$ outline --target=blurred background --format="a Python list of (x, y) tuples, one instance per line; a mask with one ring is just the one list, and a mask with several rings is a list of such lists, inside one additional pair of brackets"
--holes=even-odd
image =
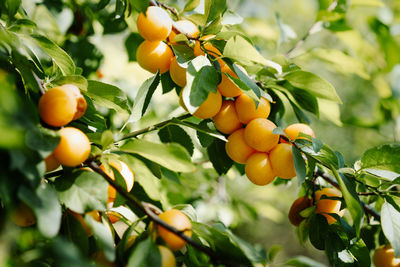
[[(347, 164), (352, 166), (366, 149), (380, 144), (400, 141), (399, 99), (400, 95), (400, 0), (353, 0), (349, 10), (340, 21), (326, 22), (312, 34), (296, 49), (290, 53), (290, 60), (304, 69), (317, 73), (334, 85), (343, 102), (340, 106), (320, 102), (320, 118), (312, 117), (312, 126), (318, 138), (334, 149), (342, 153)], [(160, 191), (165, 193), (164, 205), (168, 206), (183, 203), (190, 203), (195, 207), (200, 221), (207, 222), (221, 221), (242, 238), (265, 248), (282, 248), (272, 266), (282, 266), (287, 258), (297, 255), (304, 255), (327, 264), (324, 254), (307, 244), (301, 245), (298, 240), (295, 227), (291, 226), (287, 218), (289, 207), (299, 193), (296, 179), (288, 184), (261, 187), (253, 186), (235, 167), (222, 177), (218, 177), (206, 157), (193, 131), (192, 139), (197, 149), (192, 159), (200, 165), (196, 173), (183, 175), (177, 180), (164, 178), (161, 182)], [(56, 41), (70, 54), (86, 76), (120, 86), (133, 100), (139, 87), (151, 74), (140, 68), (134, 60), (132, 41), (135, 37), (136, 27), (135, 23), (137, 14), (133, 13), (124, 20), (104, 20), (107, 14), (96, 17), (96, 12), (90, 8), (99, 2), (95, 0), (24, 0), (23, 5), (30, 16), (46, 34)], [(242, 23), (229, 27), (246, 33), (266, 58), (275, 59), (280, 54), (284, 54), (306, 35), (319, 15), (319, 5), (331, 2), (320, 0), (229, 0), (228, 4), (235, 18), (243, 18)], [(133, 130), (182, 114), (175, 90), (163, 95), (159, 87), (150, 105), (150, 110), (140, 122), (128, 125), (128, 129)], [(113, 128), (119, 129), (128, 118), (105, 112)], [(288, 104), (282, 127), (297, 120)], [(181, 10), (186, 1), (172, 1), (165, 1)], [(101, 12), (109, 12), (110, 17), (115, 8), (112, 4)], [(158, 140), (157, 134), (148, 134), (146, 138)], [(42, 2), (46, 5), (35, 5)]]

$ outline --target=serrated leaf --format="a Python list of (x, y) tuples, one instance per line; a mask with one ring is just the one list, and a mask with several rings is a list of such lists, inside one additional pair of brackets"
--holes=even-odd
[(381, 146), (372, 148), (366, 151), (363, 155), (361, 159), (361, 165), (363, 169), (373, 169), (391, 171), (400, 174), (400, 144), (387, 144)]
[(83, 213), (87, 211), (98, 210), (106, 210), (108, 184), (103, 177), (96, 173), (88, 171), (80, 171), (65, 177), (60, 178), (55, 180), (55, 188), (60, 201), (68, 208), (78, 213)]
[(141, 139), (135, 139), (137, 140), (132, 140), (126, 143), (121, 147), (121, 151), (128, 153), (137, 154), (149, 160), (153, 161), (162, 166), (173, 171), (180, 172), (191, 172), (195, 171), (195, 167), (192, 163), (189, 155), (185, 149), (181, 146), (177, 144), (173, 143), (169, 144), (162, 144), (154, 143)]
[(151, 238), (144, 239), (146, 240), (140, 242), (135, 248), (132, 254), (130, 255), (127, 266), (130, 267), (140, 267), (157, 266), (161, 266), (161, 255), (156, 243), (154, 243), (151, 239)]
[(168, 143), (173, 142), (177, 143), (181, 145), (187, 150), (190, 155), (193, 155), (194, 148), (193, 143), (189, 135), (180, 127), (176, 125), (169, 125), (167, 126), (162, 128), (158, 133), (160, 140), (164, 143)]
[(37, 220), (37, 225), (39, 230), (44, 237), (50, 238), (54, 237), (58, 234), (61, 224), (61, 206), (58, 200), (57, 195), (54, 189), (48, 184), (42, 184), (33, 191), (24, 186), (20, 186), (18, 193), (18, 197), (25, 202), (28, 206), (32, 208)]
[(197, 107), (201, 105), (207, 98), (210, 92), (217, 93), (217, 87), (220, 81), (220, 77), (217, 72), (215, 68), (211, 66), (204, 66), (197, 72), (192, 72), (189, 65), (188, 71), (192, 76), (194, 73), (194, 78), (191, 85), (190, 102), (193, 106)]
[(213, 166), (217, 172), (217, 173), (221, 175), (227, 173), (228, 170), (232, 167), (233, 163), (233, 162), (227, 154), (225, 148), (225, 142), (221, 140), (217, 139), (214, 139), (212, 143), (207, 147), (207, 150), (208, 156)]
[(53, 59), (56, 64), (60, 69), (63, 75), (74, 75), (75, 73), (75, 65), (73, 61), (69, 55), (57, 45), (46, 37), (41, 35), (36, 34), (32, 35), (31, 36), (44, 51)]
[(217, 18), (219, 16), (224, 13), (227, 8), (226, 0), (205, 0), (205, 9), (206, 23), (210, 22)]
[(129, 108), (126, 94), (122, 90), (115, 86), (97, 81), (89, 80), (88, 85), (87, 95), (98, 105), (108, 108), (113, 109), (118, 112), (126, 114), (129, 112)]
[(227, 57), (236, 60), (240, 63), (245, 65), (249, 65), (253, 62), (257, 63), (274, 68), (278, 73), (282, 73), (282, 67), (278, 64), (270, 60), (265, 59), (257, 50), (254, 46), (241, 36), (237, 35), (229, 39), (226, 44), (223, 53), (224, 57)]
[(292, 86), (303, 89), (307, 91), (313, 95), (317, 97), (334, 101), (338, 103), (342, 103), (340, 99), (336, 92), (335, 88), (328, 82), (320, 77), (312, 73), (304, 71), (299, 70), (288, 73), (284, 77)]
[(381, 223), (383, 231), (386, 237), (390, 242), (395, 253), (395, 257), (399, 257), (400, 255), (400, 212), (397, 211), (392, 205), (387, 202), (386, 202), (382, 205), (381, 214)]

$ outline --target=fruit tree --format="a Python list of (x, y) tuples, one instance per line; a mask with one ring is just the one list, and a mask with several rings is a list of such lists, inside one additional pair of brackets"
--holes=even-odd
[[(0, 222), (0, 261), (2, 266), (359, 266), (400, 266), (400, 4), (398, 0), (225, 1), (218, 0), (1, 0), (0, 5)], [(297, 243), (288, 237), (297, 232)]]

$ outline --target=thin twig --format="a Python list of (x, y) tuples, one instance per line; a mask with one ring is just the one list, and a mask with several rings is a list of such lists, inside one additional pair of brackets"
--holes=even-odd
[(192, 116), (192, 115), (188, 113), (183, 115), (155, 124), (139, 130), (131, 132), (123, 136), (119, 139), (114, 142), (117, 142), (131, 138), (133, 138), (139, 135), (150, 132), (156, 130), (157, 130), (169, 124), (174, 120), (183, 120)]
[(213, 262), (218, 263), (226, 264), (226, 266), (240, 266), (228, 259), (221, 257), (217, 254), (210, 248), (199, 243), (193, 239), (188, 236), (184, 234), (184, 232), (177, 229), (164, 221), (157, 216), (157, 211), (153, 209), (150, 203), (143, 202), (138, 199), (132, 195), (124, 188), (118, 184), (107, 175), (94, 161), (84, 163), (94, 171), (100, 174), (109, 184), (115, 188), (117, 192), (123, 196), (128, 202), (132, 204), (147, 215), (153, 222), (161, 226), (171, 232), (175, 234), (184, 240), (198, 250), (208, 255)]

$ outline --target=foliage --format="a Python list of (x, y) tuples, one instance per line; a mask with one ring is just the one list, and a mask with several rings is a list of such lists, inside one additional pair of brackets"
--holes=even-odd
[[(194, 266), (250, 266), (271, 263), (278, 250), (275, 246), (268, 251), (238, 237), (232, 228), (241, 221), (215, 216), (207, 223), (196, 215), (195, 204), (213, 202), (214, 206), (236, 212), (236, 217), (258, 216), (255, 204), (234, 195), (227, 197), (215, 193), (229, 177), (243, 175), (243, 167), (233, 162), (224, 151), (227, 136), (217, 131), (209, 119), (201, 120), (179, 110), (183, 114), (141, 129), (149, 114), (159, 107), (151, 104), (159, 87), (165, 95), (183, 90), (167, 74), (156, 73), (142, 83), (134, 97), (127, 90), (102, 81), (100, 67), (104, 57), (92, 42), (96, 35), (125, 34), (124, 44), (129, 61), (136, 61), (136, 50), (143, 39), (136, 31), (134, 19), (151, 4), (160, 4), (156, 1), (114, 0), (88, 1), (45, 0), (32, 6), (26, 1), (5, 0), (0, 3), (0, 154), (2, 158), (0, 172), (0, 195), (2, 218), (1, 234), (9, 244), (4, 265), (28, 265), (32, 264), (90, 266), (90, 261), (114, 263), (131, 266), (161, 266), (161, 257), (156, 245), (164, 242), (154, 234), (153, 220), (145, 205), (157, 211), (174, 207), (183, 211), (193, 222), (191, 242), (184, 249), (175, 252), (179, 265)], [(398, 127), (400, 106), (398, 84), (389, 81), (389, 77), (399, 77), (400, 39), (393, 33), (395, 25), (376, 17), (369, 20), (368, 31), (376, 40), (376, 47), (366, 42), (355, 43), (350, 41), (361, 37), (347, 15), (354, 8), (365, 5), (382, 6), (382, 1), (319, 0), (316, 18), (311, 28), (300, 41), (289, 44), (292, 48), (280, 54), (256, 45), (259, 40), (243, 28), (241, 17), (230, 9), (226, 0), (204, 0), (204, 7), (199, 7), (201, 1), (191, 0), (181, 4), (162, 2), (162, 6), (174, 20), (185, 18), (199, 26), (200, 36), (215, 35), (208, 42), (223, 52), (219, 59), (210, 53), (195, 57), (192, 51), (196, 41), (179, 32), (172, 47), (179, 63), (187, 68), (187, 81), (182, 98), (190, 113), (194, 112), (217, 87), (221, 79), (221, 58), (237, 75), (227, 77), (257, 103), (262, 96), (271, 102), (270, 119), (279, 127), (273, 131), (292, 145), (298, 187), (302, 195), (314, 196), (316, 189), (331, 185), (341, 190), (340, 204), (348, 211), (344, 218), (332, 213), (337, 222), (328, 225), (326, 218), (310, 209), (303, 211), (305, 219), (298, 228), (300, 243), (310, 242), (316, 249), (324, 250), (331, 266), (371, 266), (370, 253), (381, 244), (392, 244), (396, 257), (400, 257), (400, 200), (399, 196), (400, 172), (400, 145), (398, 141), (370, 148), (353, 164), (347, 164), (342, 155), (317, 138), (309, 136), (291, 142), (283, 131), (287, 117), (293, 114), (299, 122), (308, 123), (317, 120), (375, 129), (392, 124)], [(66, 167), (47, 173), (44, 159), (54, 150), (60, 139), (57, 129), (40, 122), (37, 104), (41, 95), (50, 88), (67, 84), (76, 85), (85, 97), (88, 107), (83, 117), (68, 124), (81, 130), (89, 137), (92, 148), (89, 159), (75, 168)], [(350, 113), (340, 118), (338, 105), (344, 103), (333, 84), (306, 66), (310, 57), (319, 58), (338, 73), (358, 76), (377, 87), (379, 95), (376, 117), (364, 118)], [(109, 167), (107, 162), (118, 159), (126, 163), (135, 172), (135, 185), (129, 194), (122, 176), (117, 174), (114, 183), (92, 164), (105, 164)], [(349, 49), (344, 51), (331, 47), (313, 47), (295, 56), (303, 41), (320, 31), (348, 42)], [(20, 202), (27, 204), (37, 218), (34, 226), (20, 228), (11, 223), (10, 218)], [(293, 30), (276, 16), (281, 35), (278, 46), (288, 45)], [(304, 256), (299, 256), (286, 261), (288, 266), (324, 266)], [(114, 204), (107, 203), (108, 182), (116, 185), (118, 193)], [(113, 224), (107, 215), (111, 211), (119, 213), (122, 219)], [(399, 11), (399, 3), (388, 1), (386, 9)], [(87, 213), (94, 210), (100, 211), (101, 221), (94, 219)], [(271, 187), (291, 182), (277, 178)], [(130, 235), (136, 237), (133, 245), (127, 246)], [(82, 213), (83, 225), (75, 216)], [(95, 172), (90, 172), (83, 167), (90, 167)], [(370, 49), (368, 56), (363, 49)], [(11, 239), (9, 232), (16, 233)], [(87, 235), (85, 225), (91, 234)]]

